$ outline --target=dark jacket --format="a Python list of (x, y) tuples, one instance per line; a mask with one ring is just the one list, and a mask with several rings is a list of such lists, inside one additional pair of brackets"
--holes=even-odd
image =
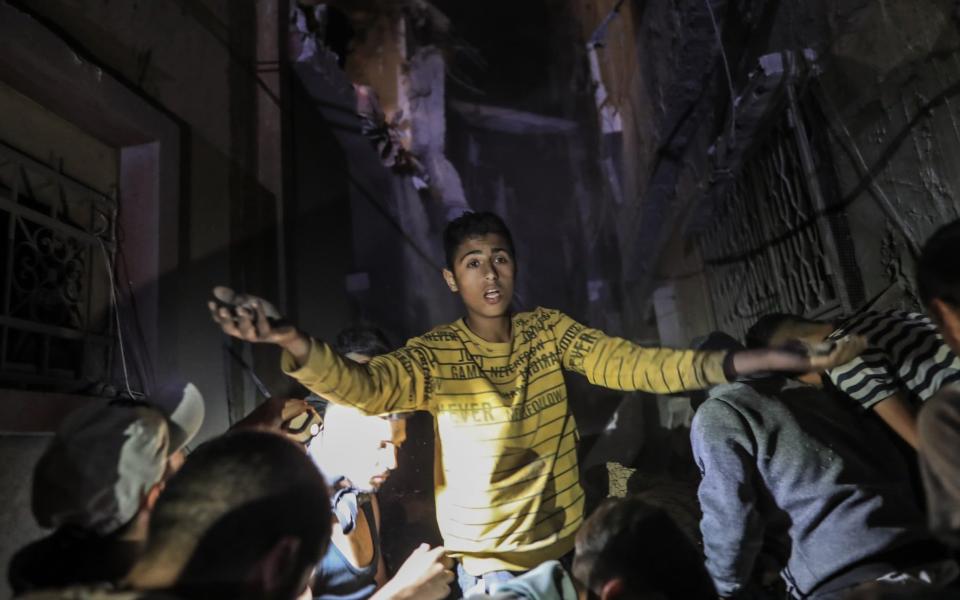
[(17, 596), (29, 591), (105, 582), (115, 583), (126, 575), (141, 553), (142, 543), (121, 540), (118, 535), (98, 536), (67, 526), (20, 549), (12, 558), (8, 570), (8, 577), (11, 587)]

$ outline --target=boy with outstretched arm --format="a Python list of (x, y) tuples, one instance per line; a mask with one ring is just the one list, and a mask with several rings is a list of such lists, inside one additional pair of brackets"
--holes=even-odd
[(434, 415), (436, 436), (435, 481), (437, 516), (446, 549), (459, 558), (460, 585), (464, 592), (485, 591), (490, 584), (569, 553), (582, 520), (584, 493), (579, 483), (576, 451), (577, 429), (568, 405), (562, 370), (583, 374), (591, 383), (620, 390), (671, 393), (704, 388), (750, 373), (769, 370), (807, 372), (841, 364), (860, 351), (860, 339), (844, 340), (823, 353), (762, 349), (729, 353), (643, 347), (587, 327), (554, 309), (538, 308), (525, 313), (510, 310), (517, 267), (511, 234), (501, 219), (492, 213), (467, 213), (448, 224), (443, 235), (447, 266), (442, 272), (446, 285), (463, 300), (466, 317), (409, 340), (406, 346), (360, 366), (342, 358), (329, 345), (283, 323), (268, 302), (244, 296), (227, 303), (210, 303), (213, 318), (227, 334), (249, 341), (275, 343), (283, 348), (282, 369), (307, 387), (334, 402), (354, 406), (370, 415), (425, 410)]

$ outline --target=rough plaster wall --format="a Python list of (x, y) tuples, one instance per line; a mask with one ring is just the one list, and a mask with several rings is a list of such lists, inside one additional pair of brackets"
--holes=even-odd
[(762, 29), (740, 43), (745, 45), (743, 69), (760, 54), (783, 49), (814, 49), (824, 73), (810, 86), (815, 101), (826, 118), (823, 125), (831, 142), (829, 154), (821, 158), (831, 163), (839, 180), (839, 190), (826, 198), (842, 207), (848, 221), (860, 273), (868, 299), (891, 287), (894, 293), (885, 298), (893, 304), (915, 307), (912, 282), (913, 260), (920, 245), (937, 226), (958, 216), (957, 181), (952, 163), (960, 150), (955, 106), (960, 74), (956, 53), (960, 46), (952, 1), (841, 2), (823, 1), (801, 5), (791, 3), (767, 8)]
[(46, 19), (108, 69), (180, 120), (184, 126), (180, 243), (178, 272), (163, 275), (179, 289), (179, 307), (163, 307), (169, 319), (160, 326), (177, 330), (178, 350), (171, 359), (182, 374), (196, 381), (209, 402), (203, 437), (224, 430), (228, 421), (221, 364), (219, 334), (210, 325), (204, 306), (211, 283), (231, 282), (271, 296), (277, 285), (265, 264), (275, 259), (272, 225), (272, 197), (259, 186), (256, 176), (254, 131), (256, 116), (253, 96), (256, 83), (252, 60), (255, 32), (249, 7), (239, 9), (227, 1), (108, 3), (91, 0), (64, 0), (29, 4), (31, 11)]
[(842, 186), (841, 200), (846, 206), (868, 297), (875, 295), (890, 285), (912, 295), (913, 253), (938, 226), (960, 216), (960, 172), (955, 168), (960, 152), (960, 55), (960, 41), (952, 2), (903, 1), (856, 4), (837, 3), (828, 14), (831, 38), (829, 62), (822, 82), (824, 110), (834, 119), (836, 165)]
[(23, 153), (51, 166), (66, 175), (107, 195), (115, 193), (118, 179), (117, 166), (119, 161), (116, 149), (102, 143), (86, 133), (73, 124), (63, 120), (0, 81), (0, 115), (16, 115), (16, 118), (0, 118), (0, 140)]
[(666, 250), (658, 280), (672, 292), (678, 313), (679, 329), (677, 337), (670, 340), (669, 344), (679, 347), (689, 347), (697, 337), (706, 335), (716, 329), (716, 325), (705, 276), (703, 263), (699, 252), (696, 247), (677, 236), (671, 242)]
[(947, 0), (872, 2), (823, 0), (808, 4), (781, 3), (763, 22), (765, 28), (744, 42), (749, 46), (748, 59), (775, 50), (811, 48), (819, 55), (823, 73), (811, 87), (819, 107), (824, 114), (832, 149), (831, 161), (839, 179), (839, 192), (833, 200), (843, 207), (850, 226), (867, 299), (892, 286), (900, 305), (913, 305), (913, 259), (921, 244), (936, 227), (958, 215), (957, 180), (953, 163), (960, 150), (960, 127), (956, 108), (960, 74), (957, 52), (960, 47), (954, 2)]
[[(958, 89), (957, 24), (953, 16), (954, 2), (839, 2), (823, 1), (808, 3), (736, 2), (712, 4), (720, 23), (736, 87), (762, 54), (780, 50), (812, 48), (820, 55), (824, 73), (815, 89), (834, 133), (833, 160), (840, 179), (840, 199), (846, 208), (868, 299), (892, 284), (909, 292), (913, 252), (937, 224), (956, 217), (958, 181), (951, 163), (960, 151), (960, 124), (955, 108)], [(716, 45), (711, 24), (693, 4), (667, 0), (626, 4), (608, 28), (607, 45), (598, 51), (611, 101), (623, 103), (624, 180), (624, 206), (618, 209), (625, 278), (628, 284), (645, 257), (630, 254), (638, 239), (657, 233), (638, 224), (646, 221), (666, 228), (678, 214), (669, 204), (658, 207), (656, 200), (676, 192), (679, 208), (701, 196), (711, 172), (696, 163), (708, 164), (707, 145), (719, 134), (729, 93), (709, 50)], [(591, 31), (615, 2), (611, 1), (581, 6), (585, 30)], [(627, 287), (625, 313), (636, 315), (645, 302), (645, 287), (633, 293)], [(686, 153), (672, 177), (662, 168), (670, 159), (674, 148)], [(693, 293), (685, 311), (695, 315), (706, 308)], [(690, 112), (699, 93), (701, 102), (712, 106), (715, 114)], [(661, 267), (661, 273), (674, 269), (669, 259)], [(703, 55), (699, 65), (683, 58)], [(634, 320), (627, 329), (641, 326)]]
[(229, 45), (229, 2), (208, 0), (200, 2), (103, 2), (95, 0), (56, 0), (31, 4), (29, 8), (48, 18), (116, 73), (189, 124), (193, 132), (224, 154), (228, 154), (231, 135), (229, 128), (229, 89), (228, 80), (232, 49)]

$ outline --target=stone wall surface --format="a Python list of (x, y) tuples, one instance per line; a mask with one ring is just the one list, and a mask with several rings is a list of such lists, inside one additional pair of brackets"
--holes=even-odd
[(840, 201), (849, 216), (868, 296), (878, 293), (891, 284), (912, 296), (913, 260), (924, 240), (940, 225), (960, 216), (959, 178), (953, 166), (960, 151), (957, 99), (960, 88), (960, 36), (953, 2), (900, 2), (849, 8), (839, 5), (830, 10), (830, 61), (822, 79), (821, 101), (832, 122), (835, 163), (840, 182)]
[[(839, 259), (852, 261), (866, 300), (891, 287), (901, 291), (893, 302), (910, 304), (912, 263), (920, 244), (938, 225), (958, 216), (957, 181), (951, 165), (957, 155), (956, 98), (959, 73), (956, 11), (952, 2), (817, 2), (811, 3), (735, 2), (576, 2), (585, 31), (595, 31), (614, 7), (620, 9), (607, 23), (597, 57), (610, 103), (622, 118), (622, 207), (614, 204), (622, 253), (625, 302), (642, 312), (658, 283), (679, 275), (698, 231), (687, 226), (690, 216), (716, 200), (709, 193), (718, 180), (738, 175), (713, 170), (717, 143), (731, 143), (728, 130), (730, 98), (740, 94), (762, 55), (787, 51), (813, 50), (818, 72), (796, 88), (804, 107), (812, 107), (808, 127), (823, 192), (830, 215), (840, 215), (851, 244)], [(700, 291), (679, 294), (678, 302), (696, 331), (717, 325), (701, 317), (713, 310)], [(736, 218), (748, 225), (755, 216), (745, 212)], [(779, 304), (789, 306), (794, 300), (784, 297)], [(769, 134), (760, 129), (758, 144)]]

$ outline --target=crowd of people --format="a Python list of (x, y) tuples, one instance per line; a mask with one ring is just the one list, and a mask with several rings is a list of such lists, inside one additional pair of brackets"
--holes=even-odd
[[(217, 287), (209, 306), (214, 323), (234, 339), (279, 346), (283, 371), (313, 393), (306, 399), (270, 398), (224, 433), (184, 454), (203, 422), (204, 402), (195, 386), (176, 381), (143, 401), (126, 399), (86, 407), (68, 416), (35, 468), (31, 507), (39, 524), (54, 531), (19, 551), (8, 566), (14, 593), (30, 598), (499, 598), (569, 599), (573, 598), (960, 598), (956, 552), (960, 544), (960, 273), (952, 259), (960, 249), (960, 220), (944, 226), (927, 242), (917, 266), (917, 285), (926, 314), (866, 309), (832, 323), (778, 313), (761, 317), (742, 342), (718, 331), (690, 350), (644, 347), (586, 326), (555, 309), (513, 310), (512, 302), (518, 259), (508, 226), (493, 213), (467, 213), (446, 225), (444, 282), (463, 302), (465, 317), (422, 334), (394, 351), (374, 328), (350, 328), (331, 344), (312, 337), (286, 320), (266, 299)], [(587, 516), (577, 460), (578, 430), (567, 400), (563, 371), (578, 373), (595, 385), (626, 391), (690, 395), (697, 406), (691, 429), (691, 450), (700, 472), (701, 548), (662, 511), (634, 497), (608, 499)], [(384, 561), (377, 490), (397, 465), (397, 448), (406, 440), (405, 418), (415, 411), (430, 412), (435, 427), (434, 493), (442, 547), (420, 546), (398, 567)]]

